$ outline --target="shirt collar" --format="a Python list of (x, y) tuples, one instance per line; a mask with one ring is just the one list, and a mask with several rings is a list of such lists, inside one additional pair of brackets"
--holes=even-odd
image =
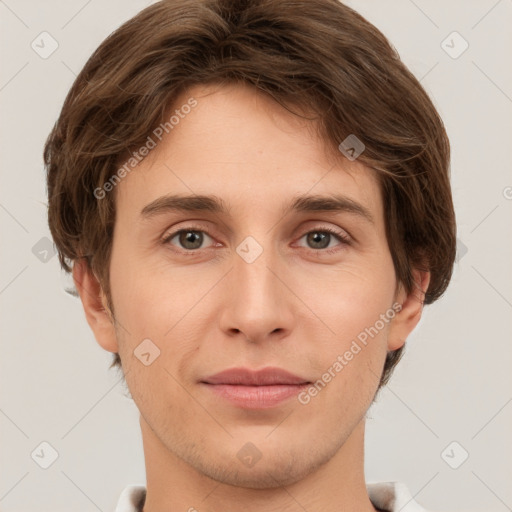
[[(416, 502), (405, 484), (401, 482), (378, 482), (366, 484), (368, 494), (373, 506), (388, 512), (428, 512)], [(133, 484), (125, 487), (120, 496), (114, 512), (142, 512), (146, 494), (146, 486), (139, 484)]]

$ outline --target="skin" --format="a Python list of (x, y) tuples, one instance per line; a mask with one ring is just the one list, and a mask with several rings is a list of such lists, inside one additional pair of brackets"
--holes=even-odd
[[(340, 155), (335, 159), (315, 133), (312, 122), (293, 115), (248, 85), (193, 87), (175, 102), (179, 107), (192, 96), (199, 102), (147, 157), (115, 187), (117, 213), (110, 270), (114, 323), (98, 279), (79, 261), (72, 272), (89, 324), (99, 345), (108, 351), (120, 353), (128, 387), (139, 410), (146, 466), (147, 492), (144, 512), (186, 510), (213, 511), (375, 511), (366, 491), (364, 472), (364, 417), (375, 396), (387, 351), (400, 348), (421, 317), (422, 305), (417, 292), (408, 294), (398, 285), (385, 233), (383, 201), (373, 170)], [(294, 397), (268, 410), (246, 410), (219, 398), (198, 381), (227, 368), (278, 366), (314, 382), (346, 351), (359, 333), (372, 325), (397, 302), (403, 309), (306, 405)], [(230, 206), (230, 214), (168, 212), (145, 220), (139, 214), (145, 205), (167, 193), (216, 194)], [(280, 210), (295, 196), (305, 193), (327, 195), (337, 191), (366, 207), (373, 215), (373, 223), (351, 212), (293, 212), (283, 216)], [(246, 236), (252, 236), (264, 250), (253, 263), (247, 263), (235, 250)], [(133, 354), (137, 347), (147, 337), (160, 349), (160, 355), (147, 367)], [(250, 441), (262, 455), (252, 468), (242, 464), (236, 453)], [(352, 237), (348, 245), (331, 236), (323, 246), (314, 235), (327, 226)], [(176, 236), (164, 245), (163, 237), (192, 224), (201, 240), (195, 242)], [(425, 293), (430, 274), (415, 271), (415, 282)], [(327, 255), (325, 245), (338, 251)]]

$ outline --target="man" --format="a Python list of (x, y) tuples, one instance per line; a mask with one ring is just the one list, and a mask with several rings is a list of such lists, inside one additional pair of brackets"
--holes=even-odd
[(128, 21), (99, 46), (75, 81), (44, 150), (48, 172), (49, 222), (63, 268), (72, 272), (88, 322), (100, 346), (114, 354), (113, 365), (121, 369), (138, 410), (145, 454), (147, 485), (128, 485), (119, 498), (117, 512), (176, 510), (223, 511), (423, 510), (401, 483), (364, 483), (364, 418), (379, 389), (386, 384), (424, 307), (439, 298), (449, 284), (455, 255), (455, 221), (449, 181), (449, 143), (443, 124), (427, 95), (380, 32), (351, 9), (334, 0), (276, 1), (181, 0), (156, 2)]

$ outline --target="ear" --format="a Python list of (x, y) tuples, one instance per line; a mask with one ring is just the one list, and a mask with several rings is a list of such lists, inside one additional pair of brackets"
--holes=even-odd
[(83, 258), (74, 262), (72, 273), (74, 282), (79, 294), (84, 310), (87, 321), (99, 345), (104, 349), (110, 352), (118, 352), (118, 346), (113, 317), (107, 305), (107, 299), (98, 280), (90, 268), (85, 258)]
[(404, 345), (407, 338), (420, 320), (423, 309), (424, 298), (430, 282), (430, 272), (415, 270), (413, 271), (414, 289), (408, 294), (401, 286), (396, 299), (398, 303), (402, 305), (401, 309), (395, 316), (391, 322), (388, 332), (388, 351), (393, 351), (398, 349)]

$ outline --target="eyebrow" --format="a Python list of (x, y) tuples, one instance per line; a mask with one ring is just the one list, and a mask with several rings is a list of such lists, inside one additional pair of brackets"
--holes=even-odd
[[(169, 212), (206, 212), (229, 215), (231, 210), (223, 199), (214, 195), (166, 195), (160, 197), (148, 204), (141, 210), (140, 214), (145, 220)], [(298, 212), (348, 212), (359, 216), (369, 222), (374, 223), (373, 215), (368, 208), (352, 199), (342, 195), (303, 195), (292, 199), (290, 203), (284, 206), (282, 212), (283, 216), (293, 211)]]

